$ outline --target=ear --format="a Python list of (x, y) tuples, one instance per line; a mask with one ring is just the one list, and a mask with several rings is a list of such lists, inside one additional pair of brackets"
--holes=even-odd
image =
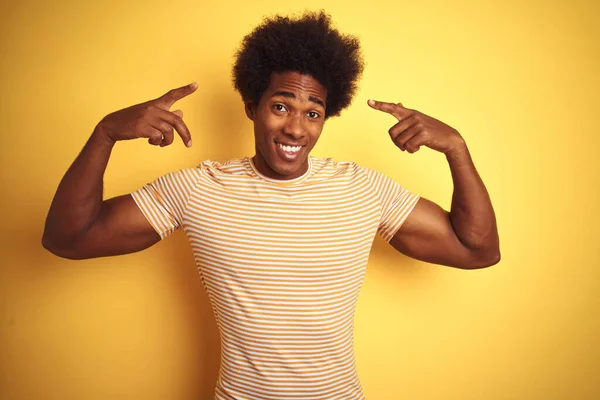
[(254, 121), (255, 112), (255, 108), (253, 103), (250, 101), (246, 101), (244, 102), (245, 106), (245, 111), (247, 116), (250, 120)]

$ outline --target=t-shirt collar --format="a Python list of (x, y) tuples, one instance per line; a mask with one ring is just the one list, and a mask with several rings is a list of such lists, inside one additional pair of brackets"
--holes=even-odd
[(307, 178), (310, 174), (312, 170), (312, 163), (311, 156), (308, 156), (307, 161), (308, 159), (308, 167), (306, 172), (302, 175), (296, 178), (287, 180), (278, 179), (270, 178), (259, 172), (254, 163), (252, 157), (248, 157), (249, 164), (254, 173), (260, 178), (269, 182), (283, 185), (287, 185), (297, 183), (302, 181)]

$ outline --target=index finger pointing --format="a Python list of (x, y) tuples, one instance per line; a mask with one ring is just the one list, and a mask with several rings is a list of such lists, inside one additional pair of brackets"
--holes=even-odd
[(372, 100), (368, 100), (368, 105), (375, 109), (388, 113), (394, 116), (400, 120), (403, 118), (402, 105), (399, 103), (397, 104)]
[(191, 83), (191, 84), (174, 89), (173, 89), (166, 93), (162, 96), (156, 99), (159, 105), (166, 110), (169, 110), (172, 105), (177, 101), (195, 92), (198, 86), (196, 82)]

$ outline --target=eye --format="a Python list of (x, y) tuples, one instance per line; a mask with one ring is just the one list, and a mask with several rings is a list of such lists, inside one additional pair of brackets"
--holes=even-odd
[(273, 109), (279, 112), (283, 112), (287, 111), (286, 107), (282, 104), (278, 103), (273, 105)]
[(308, 113), (309, 118), (312, 119), (316, 119), (320, 117), (320, 114), (316, 112), (312, 111)]

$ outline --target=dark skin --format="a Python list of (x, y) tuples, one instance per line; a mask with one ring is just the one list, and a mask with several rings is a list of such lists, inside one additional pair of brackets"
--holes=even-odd
[[(175, 130), (185, 143), (190, 143), (191, 136), (182, 118), (182, 111), (168, 111), (176, 101), (194, 92), (197, 86), (189, 85), (171, 91), (156, 99), (109, 114), (98, 125), (86, 145), (61, 182), (50, 209), (43, 238), (43, 246), (60, 257), (79, 259), (131, 253), (150, 247), (160, 239), (129, 194), (102, 201), (102, 179), (113, 147), (117, 141), (145, 137), (153, 145), (167, 146), (172, 144)], [(465, 142), (457, 131), (440, 121), (399, 104), (370, 102), (371, 107), (394, 116), (398, 121), (389, 131), (392, 141), (402, 150), (413, 154), (423, 145), (446, 155), (452, 174), (454, 189), (451, 211), (447, 212), (431, 201), (421, 198), (399, 231), (390, 241), (392, 246), (407, 256), (428, 262), (465, 269), (483, 268), (498, 263), (500, 256), (495, 216), (487, 191), (474, 166)], [(324, 87), (310, 76), (287, 72), (273, 75), (269, 86), (257, 104), (245, 102), (246, 115), (254, 122), (256, 154), (252, 159), (260, 173), (270, 178), (284, 180), (297, 178), (306, 172), (308, 155), (320, 137), (324, 124), (327, 93)], [(278, 148), (279, 144), (296, 147), (287, 156)]]
[(450, 212), (445, 211), (438, 205), (422, 197), (401, 228), (391, 240), (390, 244), (404, 255), (423, 261), (465, 269), (471, 269), (487, 267), (498, 263), (500, 259), (499, 240), (495, 215), (489, 195), (479, 175), (476, 170), (465, 142), (457, 130), (434, 118), (417, 111), (405, 107), (400, 103), (395, 104), (369, 100), (369, 105), (373, 108), (394, 116), (398, 121), (388, 131), (392, 140), (400, 150), (415, 153), (423, 146), (444, 154), (449, 164), (454, 185), (454, 190)]
[[(255, 165), (262, 174), (274, 179), (286, 180), (297, 178), (306, 172), (308, 167), (308, 155), (320, 137), (325, 121), (325, 108), (327, 93), (326, 89), (318, 82), (311, 77), (294, 72), (286, 73), (273, 73), (271, 78), (270, 85), (261, 97), (259, 103), (245, 102), (246, 115), (254, 122), (254, 130), (256, 154), (253, 159)], [(302, 146), (295, 160), (287, 161), (278, 156), (277, 143)]]
[[(369, 101), (371, 107), (394, 116), (399, 121), (388, 130), (392, 141), (400, 150), (415, 153), (423, 145), (446, 155), (452, 174), (454, 189), (451, 211), (447, 212), (430, 200), (421, 198), (397, 234), (390, 240), (390, 244), (403, 254), (422, 261), (465, 269), (482, 268), (496, 264), (500, 260), (499, 243), (494, 211), (487, 191), (473, 164), (465, 142), (457, 130), (436, 119), (398, 104)], [(246, 113), (254, 123), (256, 148), (255, 165), (262, 174), (275, 179), (293, 179), (305, 173), (308, 167), (306, 159), (320, 136), (323, 127), (327, 94), (326, 89), (311, 77), (294, 72), (272, 74), (269, 87), (256, 105), (246, 101)], [(307, 152), (301, 152), (298, 161), (287, 163), (277, 156), (275, 144), (278, 140), (306, 145)], [(320, 114), (317, 118), (313, 118), (312, 112)]]
[(174, 139), (174, 129), (184, 142), (191, 146), (191, 135), (182, 118), (183, 114), (181, 110), (169, 111), (175, 102), (193, 93), (197, 88), (197, 84), (193, 83), (170, 91), (158, 98), (114, 112), (103, 118), (96, 127), (88, 141), (59, 184), (47, 217), (42, 242), (43, 246), (57, 256), (70, 259), (84, 259), (132, 253), (147, 248), (161, 240), (129, 194), (103, 200), (103, 176), (113, 148), (118, 141), (142, 138), (147, 139), (150, 144), (161, 147), (170, 145)]

